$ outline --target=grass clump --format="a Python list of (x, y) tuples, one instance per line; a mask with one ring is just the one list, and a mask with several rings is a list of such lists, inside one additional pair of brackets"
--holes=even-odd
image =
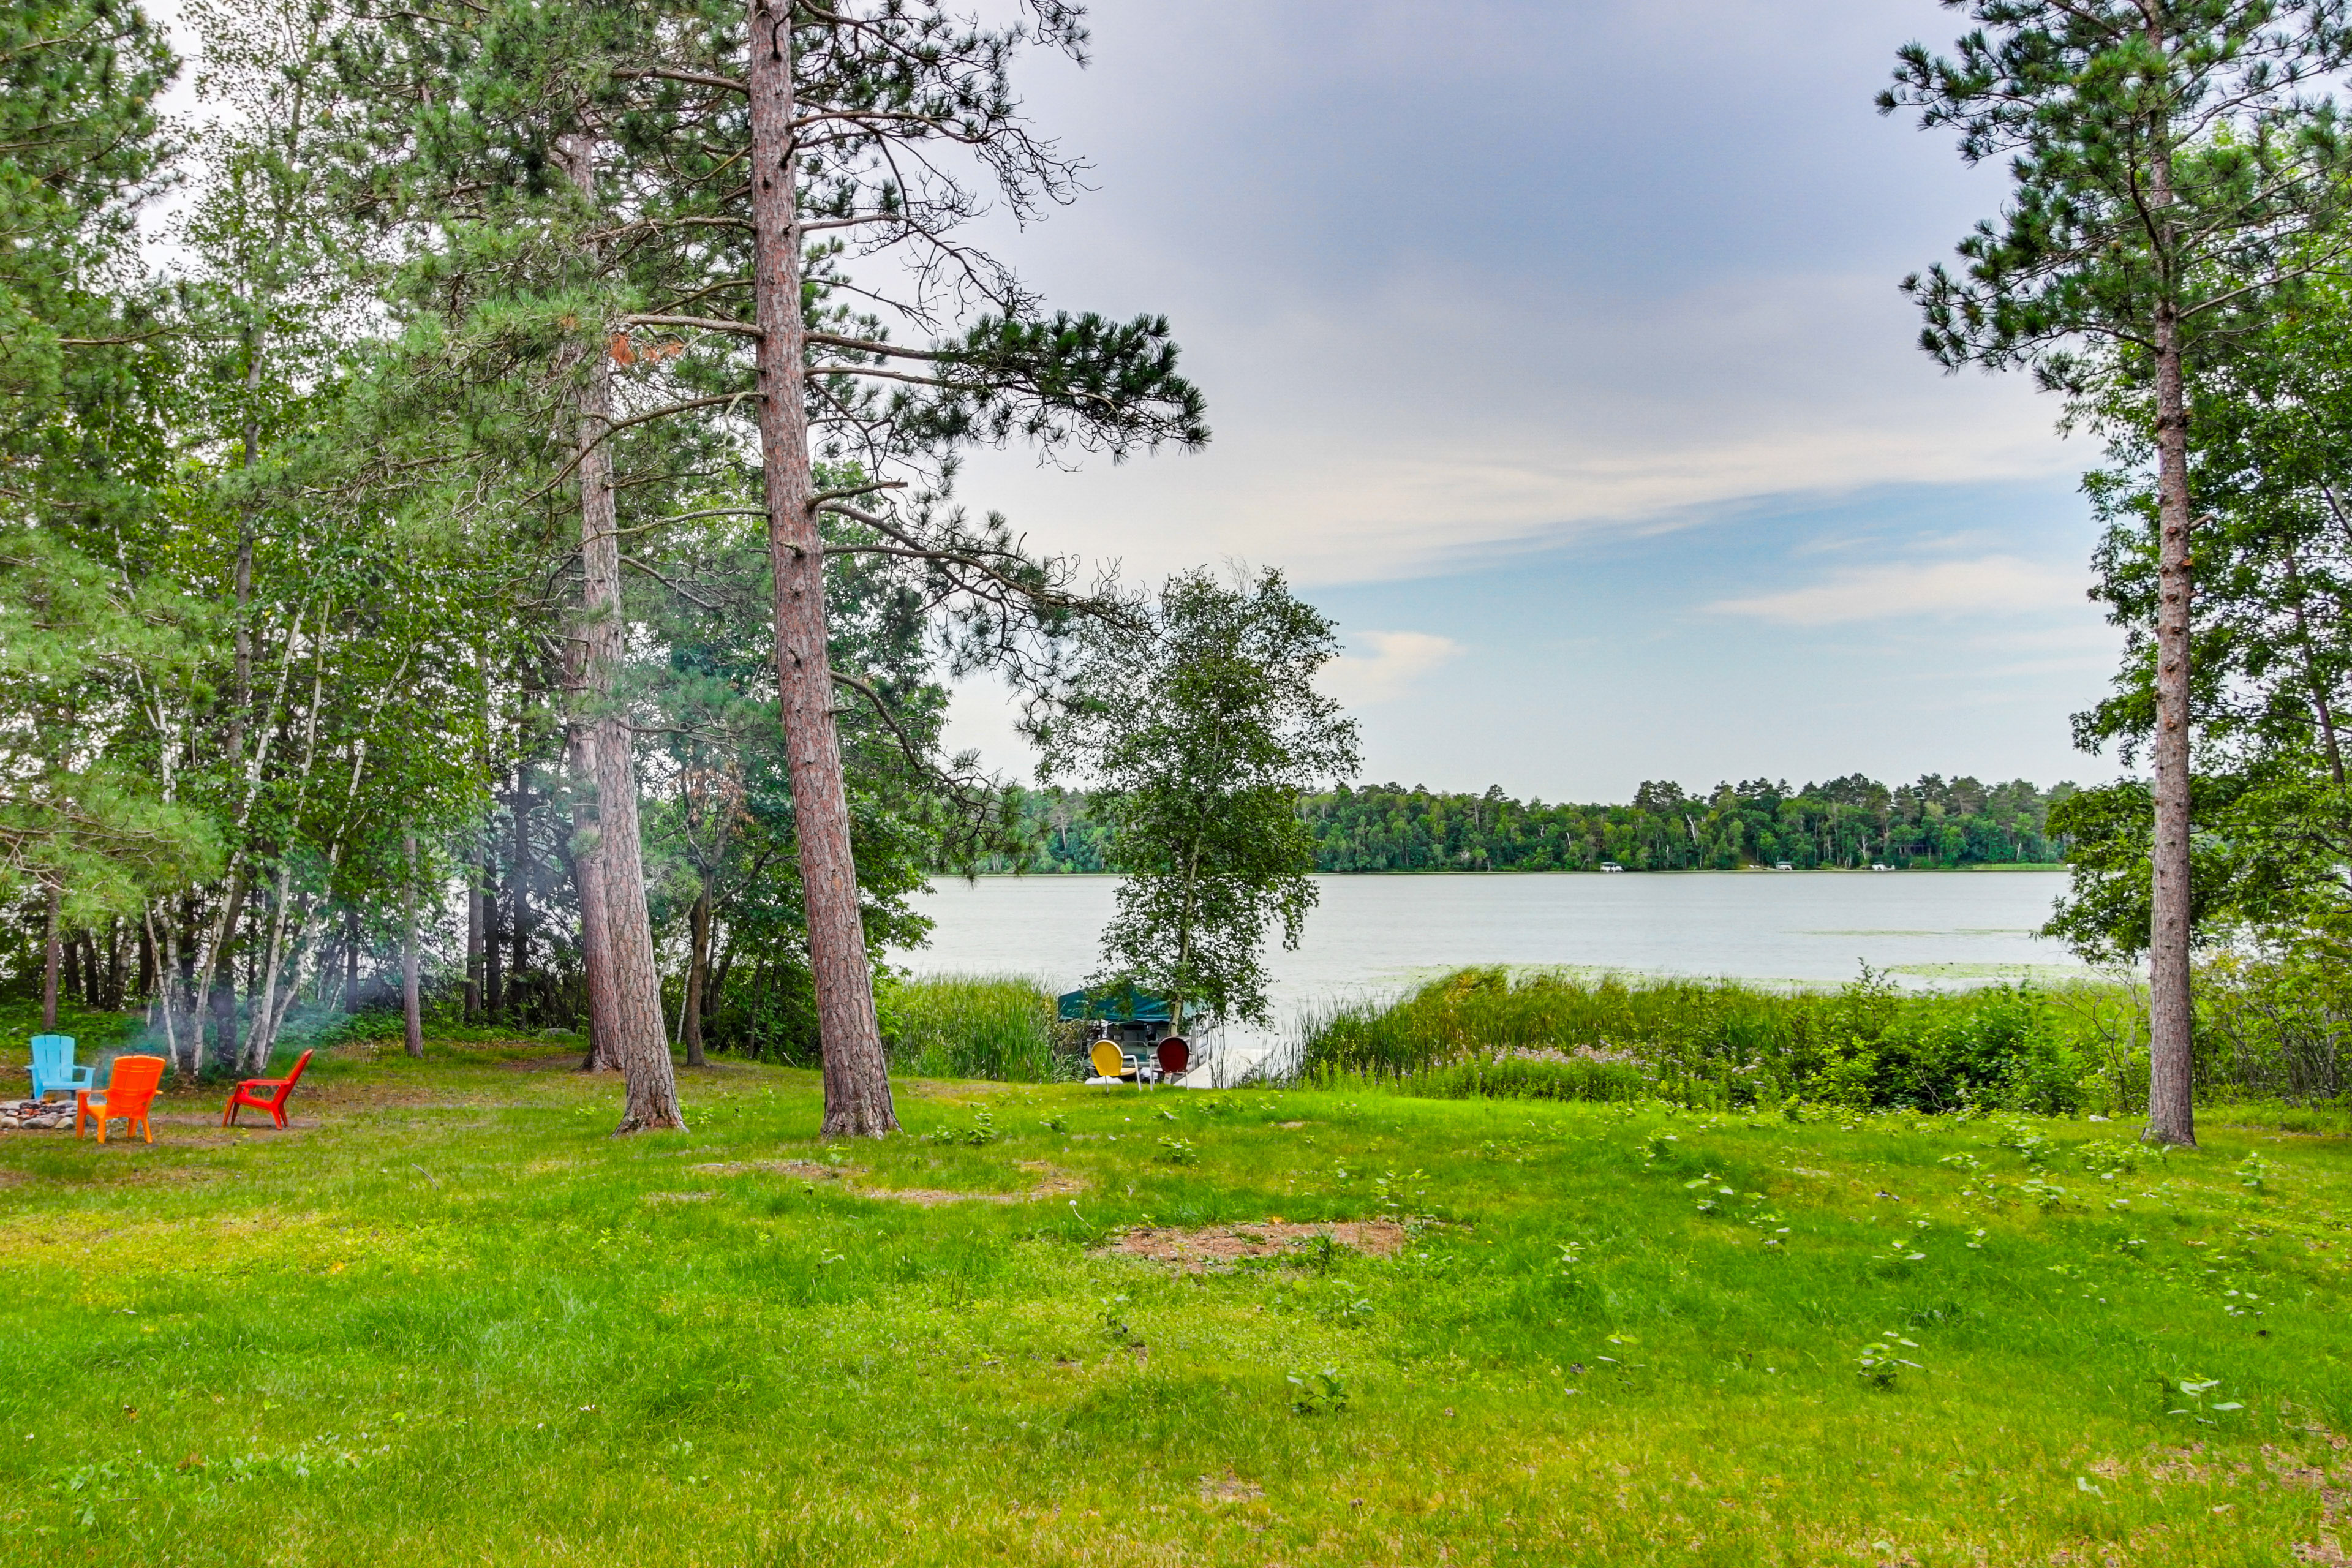
[(1432, 983), (1399, 1001), (1343, 1008), (1309, 1022), (1302, 1038), (1301, 1065), (1308, 1080), (1328, 1083), (1350, 1076), (1381, 1079), (1442, 1098), (1475, 1094), (1610, 1101), (1655, 1095), (1686, 1105), (1742, 1107), (1801, 1100), (1855, 1109), (2005, 1108), (2054, 1114), (2077, 1110), (2100, 1090), (2095, 1062), (2069, 1037), (2064, 1013), (2030, 986), (1997, 986), (1963, 994), (1906, 994), (1874, 971), (1835, 992), (1776, 992), (1731, 981), (1609, 976), (1591, 980), (1541, 971), (1515, 977), (1502, 968), (1472, 968)]
[(1055, 998), (1032, 980), (1021, 977), (948, 975), (915, 979), (886, 978), (877, 985), (876, 1001), (885, 1043), (893, 1070), (926, 1078), (990, 1079), (1016, 1082), (1047, 1082), (1073, 1077), (1070, 1065), (1055, 1048)]

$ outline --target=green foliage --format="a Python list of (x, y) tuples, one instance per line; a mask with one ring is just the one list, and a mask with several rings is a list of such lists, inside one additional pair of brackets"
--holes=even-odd
[(1809, 1100), (1843, 1107), (1942, 1110), (1981, 1105), (2061, 1111), (2079, 1105), (2088, 1063), (2070, 1037), (2070, 1016), (2030, 987), (1994, 987), (1957, 994), (1901, 994), (1873, 973), (1835, 993), (1774, 992), (1730, 982), (1606, 976), (1598, 979), (1488, 969), (1463, 971), (1391, 1004), (1361, 1004), (1312, 1019), (1303, 1032), (1301, 1069), (1315, 1081), (1349, 1074), (1391, 1079), (1413, 1093), (1615, 1100), (1655, 1095), (1691, 1104), (1748, 1106)]
[(1903, 1349), (1918, 1349), (1918, 1343), (1890, 1330), (1884, 1332), (1881, 1338), (1863, 1347), (1856, 1359), (1857, 1373), (1872, 1387), (1890, 1391), (1896, 1387), (1904, 1369), (1925, 1372), (1921, 1364), (1900, 1354)]
[(2314, 932), (2309, 941), (2231, 947), (2211, 953), (2199, 967), (2195, 987), (2198, 1082), (2205, 1091), (2305, 1103), (2344, 1100), (2352, 1091), (2352, 970), (2342, 944)]
[(1139, 626), (1100, 623), (1080, 635), (1069, 702), (1034, 729), (1043, 754), (1038, 775), (1091, 780), (1109, 825), (1108, 867), (1121, 875), (1118, 911), (1104, 935), (1100, 988), (1131, 986), (1171, 999), (1180, 1030), (1233, 1019), (1270, 1023), (1262, 950), (1268, 926), (1279, 924), (1285, 947), (1296, 948), (1316, 894), (1312, 840), (1297, 812), (1301, 795), (1316, 784), (1349, 775), (1357, 763), (1357, 729), (1313, 683), (1318, 671), (1339, 649), (1332, 621), (1291, 595), (1278, 570), (1228, 584), (1203, 569), (1170, 578)]
[[(1954, 131), (1963, 161), (2003, 165), (2012, 184), (2000, 214), (1958, 242), (1959, 271), (1937, 264), (1905, 284), (1923, 312), (1922, 346), (1946, 366), (2030, 364), (2048, 384), (2080, 388), (2115, 373), (2146, 374), (2158, 352), (2184, 348), (2195, 364), (2219, 359), (2245, 313), (2273, 291), (2292, 290), (2323, 256), (2339, 255), (2352, 149), (2342, 138), (2334, 102), (2306, 89), (2352, 62), (2352, 33), (2342, 0), (2288, 0), (2250, 6), (2232, 0), (1948, 0), (1978, 24), (1943, 58), (1915, 43), (1901, 49), (1893, 86), (1877, 97), (1881, 113), (1916, 110), (1922, 129)], [(2085, 342), (2119, 359), (2084, 358)]]
[(1286, 1380), (1294, 1391), (1290, 1407), (1295, 1415), (1307, 1415), (1345, 1414), (1349, 1405), (1349, 1394), (1344, 1380), (1337, 1369), (1327, 1367), (1314, 1372), (1299, 1371), (1286, 1374)]
[(1073, 1064), (1055, 1052), (1054, 998), (1031, 981), (1010, 977), (948, 976), (903, 979), (877, 976), (876, 1001), (892, 1071), (919, 1077), (1041, 1082), (1074, 1077)]

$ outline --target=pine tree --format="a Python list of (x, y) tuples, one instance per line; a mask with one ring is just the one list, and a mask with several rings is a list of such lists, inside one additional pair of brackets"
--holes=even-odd
[(1979, 24), (1948, 59), (1907, 46), (1880, 110), (1917, 109), (1924, 128), (1954, 128), (1966, 162), (2007, 156), (2014, 185), (2011, 205), (1960, 243), (1961, 271), (1938, 265), (1905, 284), (1927, 319), (1921, 346), (1945, 364), (2031, 365), (2047, 385), (2082, 395), (2119, 377), (2147, 384), (2160, 496), (2160, 588), (2156, 604), (2150, 1139), (2193, 1144), (2189, 1002), (2192, 523), (2188, 451), (2193, 378), (2225, 353), (2247, 316), (2343, 258), (2352, 242), (2341, 223), (2352, 155), (2318, 87), (2352, 61), (2352, 4), (2319, 0), (1944, 0)]

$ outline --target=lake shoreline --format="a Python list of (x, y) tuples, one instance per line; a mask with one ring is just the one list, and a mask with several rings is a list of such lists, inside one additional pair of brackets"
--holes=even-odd
[[(1825, 867), (1793, 868), (1786, 873), (1761, 865), (1730, 868), (1675, 868), (1610, 872), (1584, 868), (1532, 869), (1444, 868), (1369, 871), (1314, 871), (1313, 877), (1373, 879), (1459, 877), (1485, 879), (1635, 876), (1647, 878), (1767, 877), (1815, 874), (1864, 876), (1900, 874), (2065, 873), (2066, 863), (2008, 862), (1924, 867), (1891, 867), (1880, 873), (1869, 868)], [(1088, 871), (1016, 870), (976, 872), (968, 877), (961, 871), (936, 871), (933, 878), (955, 880), (1120, 880), (1118, 873)]]

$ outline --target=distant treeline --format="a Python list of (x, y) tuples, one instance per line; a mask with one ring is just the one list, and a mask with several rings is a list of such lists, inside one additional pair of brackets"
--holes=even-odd
[[(1798, 868), (1924, 867), (2054, 862), (2063, 858), (2063, 844), (2047, 836), (2049, 808), (2075, 791), (2070, 783), (2042, 790), (2023, 780), (1988, 785), (1972, 777), (1924, 776), (1913, 784), (1890, 787), (1858, 773), (1798, 789), (1765, 779), (1721, 785), (1703, 795), (1667, 782), (1644, 783), (1630, 805), (1556, 805), (1508, 798), (1497, 785), (1481, 795), (1441, 793), (1388, 783), (1307, 796), (1300, 809), (1315, 834), (1319, 871), (1594, 870), (1611, 864), (1633, 870), (1724, 869), (1784, 864)], [(982, 871), (1100, 872), (1108, 829), (1083, 793), (1015, 787), (1008, 793), (1033, 845), (1024, 860), (999, 854), (980, 863)]]

